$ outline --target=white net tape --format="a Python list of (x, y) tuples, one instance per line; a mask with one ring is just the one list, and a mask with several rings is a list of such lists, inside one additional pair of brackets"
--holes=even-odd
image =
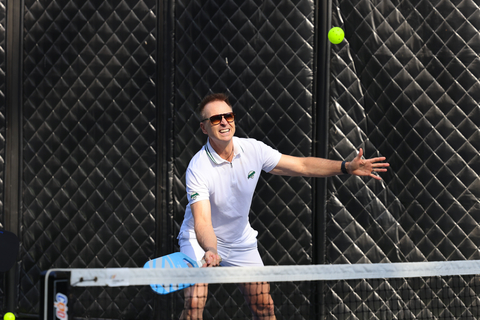
[(122, 286), (160, 284), (205, 283), (234, 283), (298, 281), (336, 280), (390, 278), (399, 278), (480, 274), (480, 260), (473, 260), (469, 261), (423, 262), (360, 264), (280, 266), (250, 267), (191, 268), (177, 269), (113, 268), (55, 269), (49, 271), (67, 271), (71, 273), (70, 282), (72, 286)]

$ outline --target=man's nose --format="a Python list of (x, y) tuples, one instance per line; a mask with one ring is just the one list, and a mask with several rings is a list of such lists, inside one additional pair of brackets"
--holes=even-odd
[(221, 123), (221, 124), (228, 125), (229, 123), (225, 118), (225, 116), (222, 116)]

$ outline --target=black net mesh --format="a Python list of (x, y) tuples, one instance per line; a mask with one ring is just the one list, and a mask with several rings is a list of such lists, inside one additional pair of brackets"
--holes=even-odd
[[(477, 274), (480, 270), (480, 265), (475, 261), (453, 261), (449, 262), (406, 263), (341, 265), (295, 266), (282, 267), (240, 268), (174, 269), (153, 270), (149, 271), (163, 271), (159, 279), (152, 273), (147, 278), (152, 281), (162, 281), (163, 285), (151, 285), (152, 289), (160, 293), (157, 298), (166, 304), (176, 300), (170, 315), (175, 319), (210, 319), (215, 318), (232, 319), (384, 319), (476, 319), (480, 314), (480, 278)], [(141, 304), (149, 294), (142, 288), (134, 298), (117, 295), (116, 304), (108, 304), (109, 300), (108, 296), (100, 295), (96, 297), (82, 295), (86, 288), (76, 286), (72, 288), (70, 296), (87, 305), (99, 304), (111, 310), (111, 314), (120, 319), (128, 319), (128, 313), (118, 307), (118, 303), (132, 299), (131, 304)], [(92, 278), (94, 271), (89, 276), (72, 276), (87, 285), (101, 285), (96, 282), (110, 281), (111, 275)], [(132, 276), (134, 270), (130, 269), (127, 273), (116, 274), (121, 281), (133, 281), (137, 275), (145, 278), (145, 269), (135, 270), (139, 272)], [(168, 284), (172, 279), (193, 283), (202, 280), (214, 283), (191, 285), (178, 287), (178, 283)], [(117, 288), (109, 288), (99, 292), (113, 295), (121, 290)], [(248, 279), (263, 278), (271, 282), (252, 282)], [(180, 274), (172, 274), (177, 271), (184, 272)], [(115, 270), (108, 270), (114, 274)]]
[(425, 278), (353, 280), (325, 283), (325, 312), (321, 315), (326, 319), (472, 319), (476, 319), (479, 315), (480, 310), (479, 306), (480, 300), (478, 296), (480, 288), (480, 280), (478, 276), (452, 276), (448, 277), (429, 277)]

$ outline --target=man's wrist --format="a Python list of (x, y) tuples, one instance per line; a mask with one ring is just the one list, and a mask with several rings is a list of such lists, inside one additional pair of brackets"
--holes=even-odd
[(207, 247), (205, 251), (210, 251), (216, 254), (218, 254), (217, 249), (216, 249), (213, 247)]
[(209, 251), (213, 253), (214, 255), (218, 256), (219, 260), (219, 263), (222, 262), (222, 258), (221, 257), (218, 253), (217, 249), (216, 249), (213, 247), (207, 247), (205, 251), (205, 253)]
[(341, 166), (341, 170), (343, 174), (349, 174), (347, 169), (346, 168), (346, 161), (342, 161)]

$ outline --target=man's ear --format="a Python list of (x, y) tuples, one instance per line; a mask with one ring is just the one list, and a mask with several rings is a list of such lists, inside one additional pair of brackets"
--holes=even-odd
[(202, 122), (200, 122), (200, 127), (203, 133), (206, 134), (207, 134), (206, 127), (205, 129), (205, 124)]

